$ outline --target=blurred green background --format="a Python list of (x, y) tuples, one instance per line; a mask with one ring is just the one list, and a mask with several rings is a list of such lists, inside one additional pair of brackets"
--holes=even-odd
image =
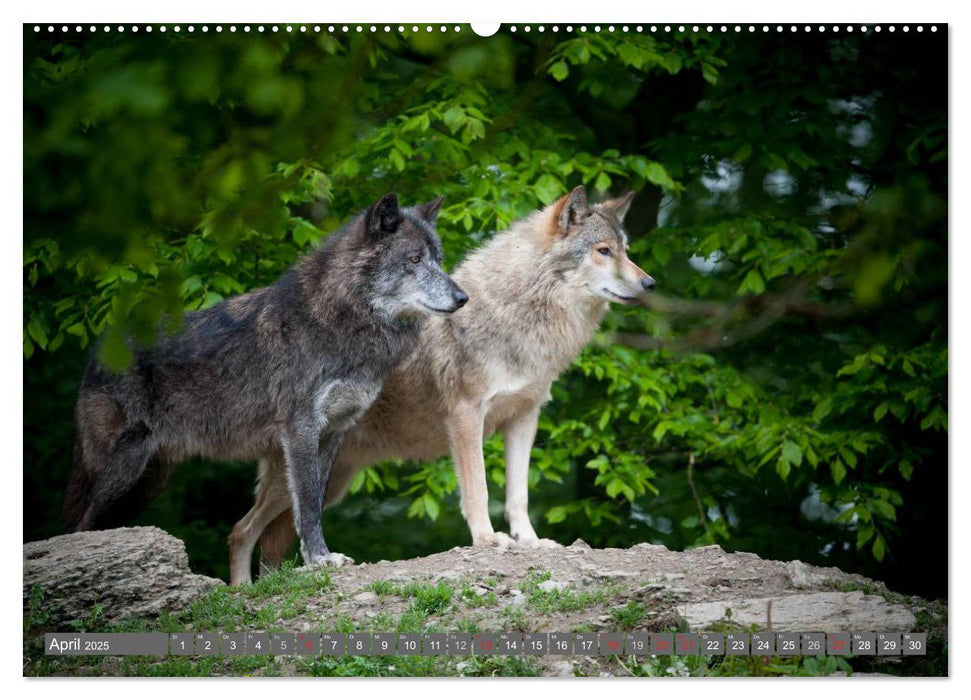
[[(470, 29), (333, 34), (291, 31), (216, 32), (50, 33), (24, 28), (24, 539), (33, 540), (60, 533), (60, 502), (71, 456), (73, 404), (84, 364), (95, 351), (111, 366), (127, 363), (126, 333), (151, 343), (158, 321), (273, 281), (303, 253), (384, 192), (396, 191), (406, 204), (448, 196), (438, 223), (450, 266), (494, 232), (583, 183), (595, 198), (637, 191), (628, 221), (632, 258), (659, 281), (647, 309), (613, 309), (597, 338), (554, 386), (532, 454), (531, 514), (541, 536), (613, 547), (651, 540), (678, 549), (707, 544), (833, 566), (877, 577), (902, 592), (947, 596), (947, 32), (707, 33), (542, 32), (535, 26), (480, 39)], [(360, 475), (346, 501), (324, 515), (328, 543), (359, 561), (411, 557), (469, 543), (449, 459), (427, 464), (382, 465)], [(229, 529), (251, 506), (255, 466), (194, 461), (181, 466), (165, 494), (139, 518), (185, 539), (194, 569), (227, 578)], [(486, 443), (494, 522), (502, 529), (502, 444), (497, 438)]]

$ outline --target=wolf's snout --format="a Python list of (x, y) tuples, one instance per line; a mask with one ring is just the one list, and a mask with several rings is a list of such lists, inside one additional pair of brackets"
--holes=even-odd
[(463, 307), (467, 303), (469, 299), (468, 295), (463, 291), (459, 289), (453, 292), (453, 299), (456, 309)]
[(641, 280), (641, 284), (642, 288), (646, 291), (653, 291), (656, 286), (656, 281), (651, 276), (647, 275)]

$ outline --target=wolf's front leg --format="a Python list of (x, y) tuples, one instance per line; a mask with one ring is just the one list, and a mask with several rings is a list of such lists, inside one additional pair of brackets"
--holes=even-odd
[(446, 419), (446, 427), (453, 461), (459, 481), (462, 513), (467, 522), (472, 536), (473, 547), (507, 547), (514, 543), (505, 533), (496, 533), (493, 529), (488, 511), (488, 494), (482, 446), (483, 436), (484, 411), (481, 406), (470, 402), (460, 402)]
[(307, 425), (289, 432), (284, 448), (287, 463), (288, 479), (293, 503), (294, 523), (300, 538), (301, 553), (306, 565), (313, 566), (328, 564), (339, 566), (352, 561), (343, 555), (330, 552), (324, 539), (321, 522), (324, 495), (332, 466), (340, 444), (339, 436), (319, 441), (316, 428)]
[(538, 404), (527, 412), (513, 419), (502, 427), (506, 466), (506, 496), (505, 515), (510, 527), (510, 534), (518, 547), (532, 547), (553, 548), (561, 546), (553, 540), (538, 538), (530, 521), (528, 513), (528, 482), (530, 454), (537, 428), (540, 406)]

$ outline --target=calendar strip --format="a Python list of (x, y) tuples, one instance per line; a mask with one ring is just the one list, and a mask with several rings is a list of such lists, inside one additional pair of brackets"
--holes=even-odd
[(562, 656), (677, 655), (737, 656), (922, 656), (927, 654), (927, 633), (820, 633), (761, 632), (757, 633), (666, 633), (630, 632), (598, 633), (529, 633), (509, 632), (487, 633), (293, 633), (236, 632), (232, 633), (45, 633), (45, 654), (51, 656), (105, 655), (196, 656), (270, 655), (305, 656), (398, 656), (421, 655), (472, 656), (558, 655)]

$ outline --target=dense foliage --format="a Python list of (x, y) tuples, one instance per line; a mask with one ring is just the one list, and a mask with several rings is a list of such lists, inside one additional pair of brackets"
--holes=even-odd
[[(553, 400), (544, 410), (532, 462), (532, 513), (541, 535), (611, 546), (652, 539), (677, 548), (709, 543), (863, 571), (909, 590), (946, 595), (947, 419), (947, 60), (945, 35), (853, 33), (766, 34), (504, 31), (492, 38), (422, 28), (416, 33), (268, 33), (25, 34), (24, 175), (25, 539), (54, 534), (71, 450), (71, 407), (85, 359), (95, 345), (105, 363), (121, 368), (129, 361), (126, 333), (151, 343), (163, 316), (174, 330), (182, 313), (275, 280), (299, 255), (380, 195), (394, 189), (406, 203), (448, 196), (438, 223), (450, 264), (497, 230), (582, 183), (598, 198), (633, 188), (638, 194), (628, 219), (632, 258), (659, 280), (659, 289), (645, 309), (615, 309), (594, 341), (553, 388)], [(346, 503), (326, 516), (331, 544), (359, 559), (404, 556), (464, 543), (450, 461), (380, 466), (360, 474)], [(195, 463), (182, 469), (169, 491), (144, 518), (188, 539), (191, 558), (205, 569), (225, 575), (225, 535), (250, 504), (253, 466)], [(496, 515), (501, 511), (502, 449), (497, 437), (485, 447)]]

